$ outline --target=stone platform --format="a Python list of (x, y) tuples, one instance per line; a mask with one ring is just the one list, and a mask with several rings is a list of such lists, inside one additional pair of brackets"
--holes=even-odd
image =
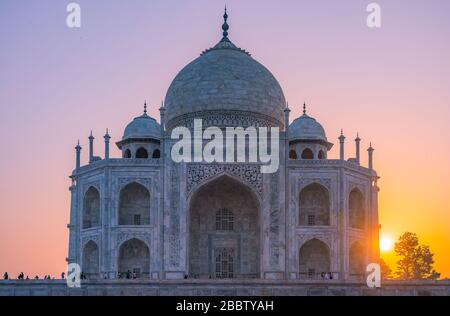
[(68, 288), (64, 280), (16, 280), (0, 281), (0, 296), (100, 296), (104, 295), (115, 296), (436, 296), (450, 296), (450, 281), (385, 281), (380, 289), (369, 289), (365, 284), (352, 282), (332, 281), (291, 281), (257, 280), (235, 280), (165, 280), (158, 281), (150, 280), (109, 280), (83, 281), (81, 288)]

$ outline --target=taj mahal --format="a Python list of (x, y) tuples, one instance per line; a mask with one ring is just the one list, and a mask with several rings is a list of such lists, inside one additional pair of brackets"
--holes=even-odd
[[(360, 139), (357, 135), (351, 145), (351, 158), (345, 159), (347, 151), (344, 133), (336, 133), (340, 155), (339, 159), (328, 159), (328, 153), (334, 145), (321, 124), (309, 114), (309, 108), (304, 104), (302, 116), (292, 119), (281, 86), (269, 70), (232, 42), (229, 37), (228, 15), (225, 11), (222, 38), (214, 47), (207, 49), (179, 72), (167, 90), (158, 121), (147, 113), (147, 107), (125, 127), (122, 138), (114, 143), (121, 151), (121, 158), (110, 157), (110, 136), (108, 131), (101, 142), (103, 157), (97, 156), (98, 151), (93, 134), (89, 137), (89, 161), (82, 165), (80, 144), (75, 147), (75, 168), (72, 173), (69, 237), (68, 263), (78, 263), (87, 279), (121, 279), (131, 275), (135, 279), (153, 281), (176, 280), (180, 283), (206, 279), (210, 282), (249, 280), (277, 280), (281, 282), (304, 280), (330, 280), (364, 282), (366, 265), (379, 261), (379, 239), (377, 174), (373, 168), (373, 147), (367, 148), (368, 166), (361, 166)], [(170, 135), (178, 125), (193, 129), (195, 119), (202, 119), (203, 128), (254, 127), (279, 128), (279, 168), (274, 173), (261, 173), (261, 162), (177, 162), (172, 159), (171, 150), (176, 141)]]

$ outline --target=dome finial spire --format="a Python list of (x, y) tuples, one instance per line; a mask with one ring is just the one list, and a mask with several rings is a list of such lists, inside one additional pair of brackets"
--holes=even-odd
[(304, 102), (303, 107), (303, 115), (306, 115), (306, 102)]
[(222, 26), (223, 34), (222, 42), (228, 40), (228, 34), (229, 26), (227, 22), (228, 17), (227, 10), (226, 6), (225, 5), (224, 16), (223, 14), (224, 22)]
[(147, 104), (145, 100), (144, 103), (144, 115), (147, 115)]

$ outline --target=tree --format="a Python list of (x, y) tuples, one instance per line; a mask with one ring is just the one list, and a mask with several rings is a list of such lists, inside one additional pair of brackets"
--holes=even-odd
[(392, 277), (392, 270), (386, 262), (381, 258), (380, 259), (381, 276), (383, 280), (391, 279)]
[(415, 233), (405, 232), (395, 244), (395, 252), (400, 258), (397, 262), (397, 269), (396, 274), (399, 279), (410, 280), (433, 279), (439, 278), (440, 274), (433, 269), (434, 260), (433, 259), (434, 254), (432, 254), (428, 245), (421, 245), (417, 236)]

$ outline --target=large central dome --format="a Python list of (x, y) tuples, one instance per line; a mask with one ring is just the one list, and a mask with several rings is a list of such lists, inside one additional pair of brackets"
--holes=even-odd
[(251, 57), (248, 53), (234, 45), (227, 37), (228, 26), (226, 22), (227, 15), (225, 15), (224, 36), (220, 42), (214, 47), (205, 51), (197, 58), (180, 71), (169, 87), (165, 100), (167, 129), (171, 129), (179, 125), (189, 125), (193, 118), (203, 118), (206, 125), (231, 126), (276, 126), (283, 127), (283, 110), (285, 106), (285, 100), (283, 92), (278, 82), (268, 69)]

